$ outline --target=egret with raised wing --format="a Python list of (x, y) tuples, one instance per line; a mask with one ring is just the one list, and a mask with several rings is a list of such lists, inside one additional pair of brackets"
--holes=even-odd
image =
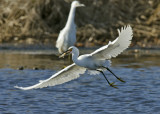
[(59, 53), (62, 53), (66, 51), (69, 47), (74, 45), (76, 41), (76, 26), (74, 20), (75, 15), (76, 7), (82, 7), (86, 5), (82, 4), (81, 4), (77, 1), (73, 1), (71, 5), (71, 7), (67, 22), (65, 26), (60, 32), (60, 33), (56, 42), (56, 46), (58, 49)]
[(32, 86), (26, 87), (21, 87), (15, 86), (15, 87), (23, 90), (27, 90), (41, 88), (49, 86), (53, 86), (64, 83), (70, 81), (79, 77), (87, 71), (85, 70), (94, 71), (95, 71), (102, 74), (105, 78), (108, 83), (111, 87), (118, 88), (113, 84), (115, 83), (110, 83), (110, 82), (105, 75), (103, 71), (106, 70), (107, 70), (113, 74), (119, 81), (124, 82), (122, 79), (117, 76), (109, 69), (110, 63), (110, 59), (113, 57), (115, 57), (126, 49), (127, 49), (131, 42), (133, 33), (132, 32), (132, 28), (129, 26), (125, 26), (127, 27), (122, 27), (121, 30), (118, 30), (119, 36), (113, 41), (108, 43), (108, 45), (106, 45), (98, 49), (92, 53), (79, 56), (79, 50), (75, 47), (74, 46), (70, 47), (67, 51), (62, 54), (61, 57), (62, 57), (69, 53), (72, 53), (72, 59), (74, 63), (63, 69), (55, 74), (49, 78), (45, 80), (39, 82), (39, 83)]

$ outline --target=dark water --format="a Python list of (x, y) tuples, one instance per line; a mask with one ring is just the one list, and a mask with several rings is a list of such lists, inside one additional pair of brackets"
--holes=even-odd
[[(126, 55), (122, 55), (112, 60), (112, 65), (111, 69), (119, 76), (123, 78), (127, 83), (122, 83), (117, 80), (109, 73), (105, 72), (109, 79), (111, 81), (115, 82), (119, 89), (115, 89), (108, 86), (103, 76), (99, 75), (95, 76), (90, 76), (85, 74), (80, 78), (61, 85), (41, 89), (24, 91), (13, 88), (13, 86), (17, 85), (22, 86), (27, 86), (32, 85), (36, 83), (40, 80), (46, 79), (59, 70), (65, 65), (69, 64), (68, 59), (60, 60), (55, 56), (51, 53), (45, 54), (40, 53), (35, 55), (32, 53), (25, 53), (25, 51), (22, 53), (0, 52), (0, 56), (0, 113), (5, 114), (34, 114), (38, 113), (43, 114), (49, 114), (58, 113), (63, 114), (67, 113), (80, 114), (91, 114), (95, 113), (102, 114), (100, 113), (111, 114), (144, 114), (159, 114), (160, 112), (160, 56), (156, 54), (132, 54)], [(24, 70), (16, 70), (23, 65)], [(32, 70), (35, 66), (40, 70)]]

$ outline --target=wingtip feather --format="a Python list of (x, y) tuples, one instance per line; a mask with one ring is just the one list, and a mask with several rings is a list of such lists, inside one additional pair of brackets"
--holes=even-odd
[(14, 88), (20, 89), (23, 90), (28, 90), (23, 87), (15, 86), (14, 86)]

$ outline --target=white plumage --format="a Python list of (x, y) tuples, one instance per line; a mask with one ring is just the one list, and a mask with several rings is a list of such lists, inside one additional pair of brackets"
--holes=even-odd
[(69, 47), (74, 45), (76, 41), (76, 26), (74, 22), (75, 13), (76, 9), (76, 7), (81, 7), (85, 5), (81, 4), (77, 1), (73, 1), (71, 5), (71, 7), (67, 22), (65, 27), (61, 30), (57, 40), (56, 42), (56, 46), (58, 49), (59, 53), (62, 53), (66, 51)]
[(17, 88), (24, 90), (34, 89), (41, 88), (49, 86), (53, 86), (64, 83), (77, 78), (82, 74), (85, 73), (86, 69), (92, 70), (96, 70), (103, 74), (103, 75), (109, 84), (111, 86), (116, 88), (114, 84), (109, 82), (105, 75), (104, 76), (103, 70), (106, 69), (110, 72), (119, 80), (123, 82), (124, 82), (123, 80), (118, 77), (108, 68), (110, 63), (110, 59), (113, 57), (115, 57), (126, 49), (130, 45), (132, 38), (132, 28), (129, 26), (125, 27), (122, 27), (120, 31), (119, 32), (119, 36), (113, 42), (109, 42), (109, 44), (102, 47), (98, 49), (92, 53), (79, 56), (79, 50), (75, 47), (74, 46), (70, 47), (66, 53), (72, 53), (72, 59), (74, 63), (63, 69), (52, 76), (48, 79), (41, 81), (37, 84), (32, 86), (26, 87), (22, 87), (14, 86)]
[(129, 26), (125, 26), (127, 27), (122, 27), (121, 30), (118, 29), (119, 36), (113, 41), (111, 42), (109, 42), (109, 44), (102, 47), (98, 49), (94, 52), (92, 54), (93, 57), (100, 59), (111, 59), (111, 57), (115, 57), (126, 49), (127, 49), (131, 42), (132, 38), (132, 28)]
[(18, 88), (24, 90), (28, 90), (32, 89), (43, 88), (49, 86), (53, 86), (61, 84), (77, 78), (86, 71), (86, 68), (80, 67), (76, 65), (74, 64), (76, 63), (74, 63), (70, 65), (58, 72), (53, 75), (49, 78), (45, 80), (40, 80), (39, 83), (32, 86), (26, 87), (21, 87), (15, 86), (15, 88)]

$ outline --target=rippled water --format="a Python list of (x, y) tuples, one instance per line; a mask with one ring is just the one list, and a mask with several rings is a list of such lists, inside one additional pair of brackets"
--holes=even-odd
[[(60, 60), (52, 54), (33, 54), (1, 52), (0, 55), (0, 113), (6, 114), (10, 113), (14, 114), (33, 114), (38, 113), (45, 114), (62, 113), (60, 114), (69, 113), (76, 113), (91, 114), (95, 113), (116, 114), (129, 114), (133, 113), (146, 114), (146, 113), (151, 114), (155, 113), (158, 114), (160, 113), (160, 62), (160, 56), (155, 54), (141, 55), (134, 54), (124, 55), (119, 56), (112, 60), (112, 65), (111, 69), (119, 76), (123, 78), (127, 83), (122, 83), (115, 79), (109, 72), (105, 72), (109, 79), (111, 81), (115, 82), (119, 89), (109, 87), (103, 76), (100, 75), (94, 76), (87, 75), (85, 74), (80, 78), (61, 85), (40, 89), (24, 91), (13, 88), (13, 86), (17, 85), (22, 86), (27, 86), (32, 85), (36, 83), (40, 80), (46, 79), (59, 70), (65, 65), (69, 64), (68, 59)], [(25, 70), (17, 70), (17, 68), (23, 66)], [(39, 70), (32, 70), (33, 66), (39, 68)]]

